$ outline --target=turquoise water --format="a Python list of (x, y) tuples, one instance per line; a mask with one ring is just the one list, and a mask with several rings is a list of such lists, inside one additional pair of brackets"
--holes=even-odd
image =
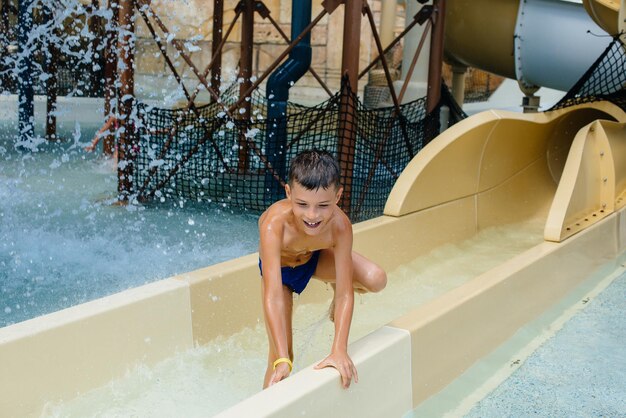
[(626, 272), (616, 279), (596, 297), (583, 299), (578, 303), (588, 305), (568, 321), (561, 330), (539, 348), (504, 382), (472, 408), (465, 416), (469, 418), (504, 417), (626, 417)]
[(124, 208), (110, 205), (118, 187), (113, 165), (95, 153), (85, 153), (82, 148), (90, 141), (97, 126), (77, 125), (61, 134), (63, 142), (38, 144), (37, 152), (16, 150), (14, 146), (16, 136), (15, 127), (9, 123), (0, 121), (0, 327), (14, 323), (176, 274), (192, 270), (256, 251), (258, 242), (257, 215), (222, 206), (203, 203), (174, 201)]

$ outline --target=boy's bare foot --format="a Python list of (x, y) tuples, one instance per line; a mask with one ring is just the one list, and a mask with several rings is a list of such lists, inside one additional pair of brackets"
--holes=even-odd
[(331, 303), (329, 307), (328, 314), (329, 320), (334, 323), (335, 304), (336, 284), (334, 283), (330, 283), (330, 285), (333, 291), (333, 297)]
[[(328, 310), (328, 316), (330, 321), (334, 323), (335, 303), (335, 286), (334, 282), (331, 286), (333, 290), (333, 298)], [(359, 288), (355, 288), (354, 291), (359, 294), (364, 294), (369, 292), (365, 289)]]
[(328, 316), (330, 321), (333, 322), (334, 322), (335, 301), (335, 298), (333, 294), (333, 298), (328, 310)]

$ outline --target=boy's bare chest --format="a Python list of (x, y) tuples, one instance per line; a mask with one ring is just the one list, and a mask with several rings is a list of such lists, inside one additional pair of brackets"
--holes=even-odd
[(322, 236), (310, 237), (292, 237), (286, 236), (283, 242), (281, 252), (283, 257), (293, 258), (296, 262), (300, 261), (304, 258), (308, 258), (309, 254), (315, 251), (332, 247), (333, 243), (331, 234), (323, 234)]

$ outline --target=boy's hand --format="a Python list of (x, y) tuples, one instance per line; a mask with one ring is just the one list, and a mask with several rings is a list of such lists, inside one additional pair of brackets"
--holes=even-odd
[(269, 382), (269, 386), (271, 386), (289, 376), (290, 372), (290, 368), (288, 364), (286, 363), (279, 363), (274, 370)]
[(358, 384), (358, 374), (355, 366), (346, 351), (341, 351), (339, 352), (333, 352), (321, 362), (315, 366), (315, 369), (320, 369), (328, 367), (333, 367), (340, 373), (343, 387), (347, 389), (350, 385), (352, 378), (354, 378), (354, 382)]

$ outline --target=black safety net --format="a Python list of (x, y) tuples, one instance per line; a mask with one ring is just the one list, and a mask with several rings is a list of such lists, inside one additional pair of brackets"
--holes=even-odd
[(617, 35), (614, 39), (595, 62), (565, 96), (551, 110), (567, 107), (584, 103), (599, 101), (608, 101), (614, 103), (622, 109), (626, 111), (626, 47)]
[(440, 110), (445, 106), (446, 124), (451, 125), (465, 116), (444, 86), (440, 102), (434, 111), (427, 115), (425, 98), (396, 107), (373, 109), (366, 108), (345, 82), (343, 88), (326, 101), (311, 108), (288, 102), (283, 116), (271, 120), (267, 119), (268, 102), (261, 92), (252, 93), (249, 110), (241, 106), (231, 112), (225, 111), (238, 101), (239, 85), (234, 85), (220, 93), (220, 102), (208, 104), (194, 109), (160, 109), (139, 102), (136, 107), (138, 114), (135, 174), (133, 184), (137, 198), (147, 200), (190, 199), (215, 202), (227, 206), (244, 208), (253, 211), (262, 211), (275, 201), (284, 197), (283, 187), (291, 159), (304, 149), (324, 149), (334, 154), (347, 174), (342, 180), (347, 198), (342, 204), (354, 222), (381, 215), (387, 198), (397, 178), (415, 154), (440, 132)]

